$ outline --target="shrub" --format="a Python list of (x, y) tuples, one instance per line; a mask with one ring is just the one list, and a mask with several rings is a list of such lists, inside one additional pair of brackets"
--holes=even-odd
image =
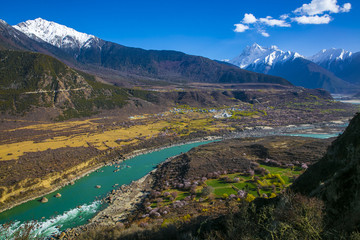
[(275, 193), (271, 193), (270, 197), (268, 198), (275, 198), (277, 195)]
[(255, 196), (250, 193), (248, 193), (245, 199), (246, 202), (253, 202), (251, 201), (255, 200)]
[(188, 214), (182, 217), (183, 222), (184, 220), (185, 222), (190, 220), (191, 218), (190, 214)]
[(211, 186), (208, 186), (204, 187), (201, 191), (201, 196), (206, 197), (210, 195), (214, 190)]

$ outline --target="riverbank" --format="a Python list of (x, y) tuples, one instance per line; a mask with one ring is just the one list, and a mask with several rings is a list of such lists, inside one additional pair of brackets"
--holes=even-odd
[[(306, 129), (308, 134), (310, 129), (327, 128), (340, 125), (347, 123), (347, 119), (342, 118), (340, 119), (327, 122), (316, 123), (311, 125), (307, 124), (293, 125), (275, 127), (257, 126), (245, 129), (240, 132), (234, 132), (222, 135), (223, 136), (209, 136), (186, 141), (180, 140), (160, 146), (157, 146), (146, 148), (136, 150), (122, 156), (122, 158), (113, 158), (109, 159), (104, 163), (96, 163), (90, 159), (87, 163), (88, 166), (82, 169), (77, 166), (72, 169), (68, 170), (68, 172), (76, 172), (76, 174), (69, 179), (63, 179), (48, 191), (48, 189), (33, 193), (29, 198), (18, 202), (14, 201), (6, 206), (0, 209), (0, 213), (2, 212), (29, 201), (37, 199), (54, 192), (67, 185), (72, 184), (77, 180), (105, 166), (115, 164), (140, 155), (149, 153), (171, 147), (210, 140), (215, 140), (245, 137), (253, 137), (262, 136), (279, 135), (289, 133), (296, 131), (297, 133)], [(45, 179), (45, 181), (50, 182), (50, 180)]]

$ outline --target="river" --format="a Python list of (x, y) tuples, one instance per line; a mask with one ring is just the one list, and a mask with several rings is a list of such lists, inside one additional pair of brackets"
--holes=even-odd
[[(113, 189), (124, 184), (128, 184), (141, 178), (150, 172), (160, 163), (164, 161), (168, 158), (186, 152), (195, 147), (201, 145), (211, 142), (210, 141), (199, 142), (170, 147), (149, 153), (137, 156), (127, 160), (120, 164), (120, 168), (115, 168), (115, 166), (106, 166), (76, 181), (74, 185), (69, 185), (64, 187), (59, 190), (45, 196), (49, 201), (46, 203), (41, 203), (38, 199), (27, 202), (4, 212), (0, 213), (0, 224), (12, 222), (6, 230), (0, 228), (0, 239), (7, 239), (12, 233), (26, 222), (36, 220), (37, 224), (35, 231), (33, 232), (34, 236), (41, 237), (49, 236), (54, 233), (58, 233), (66, 228), (75, 227), (84, 224), (106, 205), (99, 201)], [(53, 197), (57, 193), (62, 194), (61, 198)], [(95, 186), (100, 184), (101, 188)], [(118, 169), (120, 171), (113, 172)]]

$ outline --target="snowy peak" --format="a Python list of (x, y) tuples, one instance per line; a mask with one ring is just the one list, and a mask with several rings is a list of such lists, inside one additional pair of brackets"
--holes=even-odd
[(264, 51), (265, 49), (256, 43), (252, 44), (254, 45), (248, 46), (246, 47), (244, 51), (250, 52), (259, 51)]
[(4, 20), (0, 19), (0, 24), (7, 25), (7, 24)]
[(319, 52), (316, 54), (308, 58), (310, 60), (318, 64), (322, 64), (326, 63), (329, 64), (335, 61), (342, 61), (352, 56), (353, 53), (345, 50), (343, 49), (338, 49), (332, 48), (330, 49), (324, 49)]
[(252, 63), (253, 63), (259, 60), (268, 54), (268, 49), (265, 49), (256, 43), (252, 44), (254, 45), (248, 46), (247, 46), (239, 56), (234, 58), (235, 59), (231, 59), (230, 62), (231, 63), (241, 68), (245, 68)]
[(295, 59), (296, 58), (303, 57), (299, 53), (287, 51), (287, 52), (280, 50), (277, 46), (273, 45), (273, 46), (267, 48), (261, 46), (256, 43), (255, 42), (252, 46), (247, 46), (239, 56), (234, 58), (229, 62), (241, 68), (246, 68), (252, 64), (256, 65), (261, 64), (270, 67), (277, 63)]
[(78, 48), (87, 47), (88, 43), (92, 41), (98, 39), (94, 36), (79, 32), (73, 29), (57, 23), (45, 20), (41, 18), (38, 18), (34, 20), (30, 20), (18, 24), (13, 27), (20, 31), (24, 33), (31, 38), (38, 40), (40, 39), (54, 46), (61, 48), (71, 48), (73, 49)]

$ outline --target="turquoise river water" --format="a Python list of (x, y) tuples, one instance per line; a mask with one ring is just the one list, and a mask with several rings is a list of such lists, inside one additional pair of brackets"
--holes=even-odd
[[(0, 224), (12, 222), (6, 230), (0, 228), (0, 239), (7, 239), (9, 235), (24, 224), (24, 222), (36, 220), (37, 224), (33, 234), (38, 237), (45, 237), (70, 227), (75, 227), (86, 223), (88, 219), (92, 218), (104, 205), (100, 200), (110, 192), (117, 183), (119, 187), (123, 184), (128, 184), (141, 178), (151, 171), (160, 163), (164, 161), (168, 158), (190, 150), (192, 148), (211, 142), (212, 141), (199, 142), (170, 147), (153, 152), (137, 156), (127, 160), (120, 164), (122, 166), (120, 171), (114, 173), (115, 166), (106, 166), (76, 181), (74, 185), (68, 185), (53, 193), (46, 195), (49, 201), (46, 203), (42, 203), (37, 199), (25, 203), (4, 212), (0, 213)], [(53, 197), (56, 193), (60, 193), (63, 197), (59, 198)], [(101, 188), (96, 188), (95, 185), (101, 185)]]

